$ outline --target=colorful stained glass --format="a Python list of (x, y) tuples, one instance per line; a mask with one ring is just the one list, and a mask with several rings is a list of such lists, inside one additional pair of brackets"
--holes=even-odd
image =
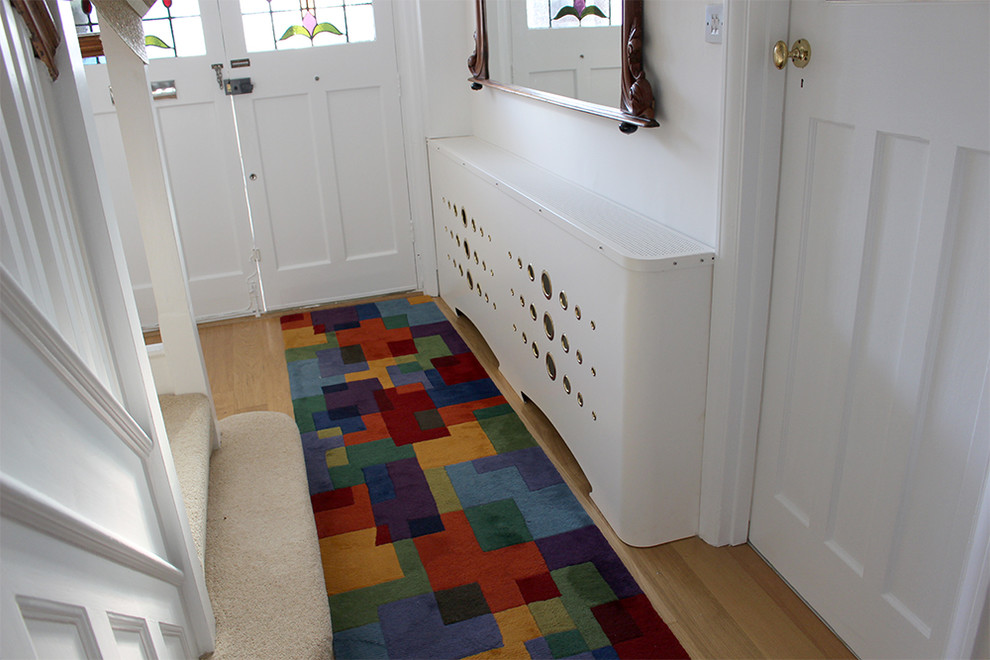
[(95, 10), (90, 0), (81, 0), (81, 2), (72, 2), (71, 5), (77, 34), (99, 33), (98, 20)]
[(151, 46), (169, 49), (171, 47), (159, 37), (152, 35), (145, 35), (145, 46)]
[(607, 20), (607, 16), (594, 4), (588, 5), (585, 0), (573, 0), (573, 5), (565, 5), (558, 11), (553, 20), (559, 20), (566, 16), (572, 16), (578, 19), (579, 22), (588, 16), (596, 16)]
[[(90, 0), (82, 0), (80, 1), (75, 1), (71, 4), (76, 32), (79, 35), (83, 35), (100, 32), (96, 13)], [(91, 64), (103, 62), (104, 58), (100, 56), (98, 57), (90, 57), (84, 58), (84, 64)]]
[[(205, 42), (198, 0), (159, 0), (148, 12), (142, 22), (144, 28), (146, 51), (149, 58), (202, 56), (206, 53)], [(97, 13), (90, 0), (73, 0), (72, 5), (77, 34), (99, 33), (100, 29)], [(104, 58), (101, 56), (84, 59), (85, 64), (102, 62)]]
[(369, 41), (375, 40), (374, 15), (371, 0), (240, 0), (246, 45), (249, 52), (259, 52)]
[(527, 0), (527, 26), (532, 29), (622, 26), (622, 0)]
[(205, 56), (206, 50), (198, 0), (159, 0), (152, 7), (142, 21), (146, 39), (148, 58), (179, 57)]
[(311, 2), (300, 3), (303, 7), (302, 12), (302, 20), (301, 25), (293, 25), (286, 29), (278, 41), (283, 41), (294, 36), (303, 36), (307, 37), (312, 41), (316, 35), (326, 31), (336, 35), (344, 34), (334, 24), (327, 22), (318, 22), (316, 15), (316, 9)]

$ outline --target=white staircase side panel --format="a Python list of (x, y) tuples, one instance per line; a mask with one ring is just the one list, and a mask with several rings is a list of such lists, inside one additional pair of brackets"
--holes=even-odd
[(0, 222), (4, 244), (0, 262), (0, 362), (4, 367), (0, 388), (0, 499), (0, 654), (4, 657), (112, 657), (136, 651), (150, 657), (196, 657), (213, 649), (215, 633), (212, 611), (181, 499), (127, 273), (91, 114), (87, 114), (88, 94), (68, 3), (50, 3), (62, 43), (55, 54), (60, 76), (53, 83), (45, 66), (33, 57), (26, 23), (8, 2), (0, 4), (3, 114)]

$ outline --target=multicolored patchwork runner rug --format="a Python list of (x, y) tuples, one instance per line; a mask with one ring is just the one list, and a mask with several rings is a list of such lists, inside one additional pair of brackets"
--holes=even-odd
[(643, 658), (686, 657), (685, 652), (467, 346), (429, 297), (417, 297), (289, 315), (281, 319), (297, 423), (301, 432), (334, 629), (336, 658)]

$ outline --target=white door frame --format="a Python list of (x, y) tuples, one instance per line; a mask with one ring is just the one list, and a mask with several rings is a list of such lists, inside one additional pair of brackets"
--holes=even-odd
[[(785, 74), (770, 66), (770, 47), (777, 39), (787, 39), (790, 4), (787, 0), (729, 0), (726, 4), (726, 35), (723, 50), (723, 95), (719, 201), (719, 242), (714, 272), (711, 333), (699, 535), (714, 546), (747, 542), (754, 481), (757, 438), (762, 397), (764, 357), (767, 337), (779, 174)], [(963, 588), (956, 602), (947, 653), (951, 657), (969, 657), (974, 647), (990, 579), (990, 474), (984, 476), (983, 494), (962, 579)]]
[(422, 25), (420, 0), (393, 2), (393, 30), (400, 88), (400, 113), (402, 118), (405, 162), (409, 195), (409, 205), (413, 235), (418, 289), (429, 295), (439, 295), (436, 253), (427, 149), (426, 119), (427, 103), (424, 95), (427, 91), (425, 49)]
[(767, 335), (779, 172), (785, 74), (770, 66), (770, 44), (788, 35), (789, 3), (785, 0), (735, 0), (726, 3), (726, 31), (723, 49), (723, 93), (718, 247), (714, 270), (713, 293), (699, 536), (714, 546), (747, 542), (755, 468), (756, 446), (762, 395), (764, 354)]

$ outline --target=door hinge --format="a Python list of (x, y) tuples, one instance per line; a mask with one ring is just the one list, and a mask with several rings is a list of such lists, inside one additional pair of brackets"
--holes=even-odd
[(251, 252), (250, 261), (257, 263), (261, 263), (261, 253), (259, 248), (253, 248)]

